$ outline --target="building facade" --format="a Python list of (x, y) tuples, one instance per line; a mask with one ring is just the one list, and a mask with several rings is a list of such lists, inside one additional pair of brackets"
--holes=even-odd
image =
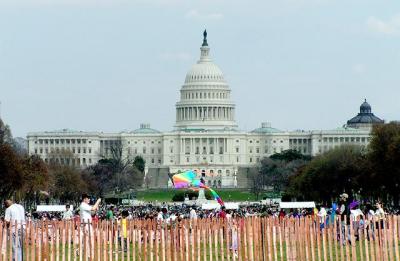
[[(156, 179), (162, 169), (166, 172), (172, 173), (189, 169), (198, 169), (202, 175), (206, 175), (208, 184), (220, 187), (234, 187), (241, 186), (238, 172), (240, 168), (256, 166), (262, 158), (290, 149), (296, 150), (305, 155), (318, 155), (343, 144), (354, 144), (367, 147), (370, 139), (370, 131), (373, 124), (382, 124), (382, 120), (372, 114), (371, 107), (366, 101), (361, 105), (359, 114), (342, 127), (332, 130), (302, 131), (282, 131), (272, 127), (270, 123), (262, 123), (260, 127), (249, 132), (239, 131), (235, 118), (235, 104), (231, 99), (231, 91), (220, 68), (211, 60), (206, 31), (200, 51), (200, 59), (192, 67), (187, 74), (183, 85), (180, 90), (180, 99), (176, 104), (176, 123), (172, 131), (162, 132), (151, 128), (149, 124), (141, 124), (139, 129), (130, 132), (112, 133), (72, 131), (67, 129), (57, 131), (29, 133), (27, 137), (29, 154), (37, 154), (47, 162), (52, 161), (74, 166), (84, 167), (97, 163), (101, 158), (110, 157), (114, 149), (121, 149), (124, 158), (132, 160), (139, 155), (146, 159), (146, 174), (153, 173), (152, 179)], [(155, 186), (166, 186), (167, 180), (162, 178)]]

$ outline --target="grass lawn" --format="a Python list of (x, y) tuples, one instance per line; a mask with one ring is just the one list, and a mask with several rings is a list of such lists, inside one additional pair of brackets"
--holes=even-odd
[[(147, 201), (155, 201), (168, 202), (172, 201), (172, 196), (178, 191), (174, 189), (163, 189), (161, 190), (153, 190), (137, 191), (136, 194), (138, 200)], [(254, 201), (255, 199), (253, 194), (248, 191), (244, 190), (220, 190), (216, 189), (216, 191), (225, 202), (234, 201)]]

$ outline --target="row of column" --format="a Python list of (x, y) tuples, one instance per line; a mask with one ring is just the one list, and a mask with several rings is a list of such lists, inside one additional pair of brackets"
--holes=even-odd
[(200, 106), (202, 107), (187, 107), (177, 108), (177, 120), (234, 120), (234, 108), (232, 107), (206, 107)]
[[(220, 151), (221, 146), (222, 148), (222, 154), (224, 154), (228, 152), (228, 139), (226, 138), (181, 138), (180, 146), (180, 150), (181, 154), (197, 154), (196, 149), (198, 148), (199, 152), (198, 154), (207, 154), (211, 154), (211, 150), (214, 154), (221, 154)], [(205, 146), (206, 150), (205, 153), (204, 153), (203, 149)], [(200, 140), (197, 143), (196, 140)], [(186, 148), (189, 147), (189, 149)]]

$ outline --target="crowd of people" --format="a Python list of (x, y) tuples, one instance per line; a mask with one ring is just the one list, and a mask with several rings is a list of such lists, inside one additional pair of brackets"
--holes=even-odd
[[(373, 204), (370, 202), (363, 202), (352, 199), (350, 200), (348, 194), (344, 193), (339, 196), (339, 203), (334, 203), (329, 207), (317, 204), (316, 208), (292, 209), (279, 209), (279, 205), (267, 205), (263, 204), (241, 205), (234, 209), (226, 209), (224, 205), (216, 209), (203, 209), (195, 205), (179, 204), (170, 204), (164, 203), (160, 205), (147, 204), (136, 206), (129, 206), (101, 205), (101, 198), (91, 204), (90, 196), (86, 194), (82, 195), (82, 201), (75, 211), (67, 204), (64, 212), (40, 212), (26, 213), (23, 206), (8, 200), (4, 201), (6, 209), (4, 217), (2, 217), (3, 222), (7, 227), (11, 227), (14, 237), (18, 238), (27, 220), (37, 221), (40, 220), (74, 220), (80, 222), (82, 228), (90, 232), (92, 224), (100, 220), (105, 220), (121, 222), (126, 224), (127, 220), (136, 219), (153, 219), (162, 224), (172, 224), (181, 220), (186, 219), (220, 218), (233, 221), (235, 217), (264, 216), (272, 216), (278, 218), (292, 217), (296, 218), (308, 216), (312, 216), (316, 223), (318, 223), (321, 230), (330, 225), (336, 220), (339, 225), (337, 229), (342, 229), (344, 235), (345, 227), (352, 224), (355, 229), (355, 236), (358, 237), (358, 228), (365, 228), (373, 230), (377, 228), (384, 228), (386, 213), (381, 202), (376, 202)], [(19, 254), (21, 250), (21, 244), (16, 241), (13, 245), (13, 253)], [(398, 211), (393, 208), (388, 208), (389, 214), (398, 214)]]

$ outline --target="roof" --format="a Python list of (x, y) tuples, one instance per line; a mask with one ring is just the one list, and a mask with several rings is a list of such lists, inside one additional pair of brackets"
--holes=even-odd
[(160, 131), (150, 128), (140, 128), (138, 129), (137, 129), (131, 132), (131, 133), (138, 134), (152, 134), (161, 133)]
[(363, 123), (383, 123), (384, 121), (377, 117), (372, 113), (359, 113), (359, 114), (348, 121), (347, 122), (348, 124)]
[(254, 129), (254, 130), (250, 132), (255, 133), (279, 133), (284, 132), (280, 130), (275, 128), (270, 127), (264, 128), (261, 127), (261, 128)]
[(354, 117), (347, 121), (347, 124), (351, 125), (352, 124), (369, 124), (384, 123), (384, 121), (374, 115), (372, 112), (370, 104), (365, 100), (361, 105), (360, 108), (360, 113), (359, 113)]

